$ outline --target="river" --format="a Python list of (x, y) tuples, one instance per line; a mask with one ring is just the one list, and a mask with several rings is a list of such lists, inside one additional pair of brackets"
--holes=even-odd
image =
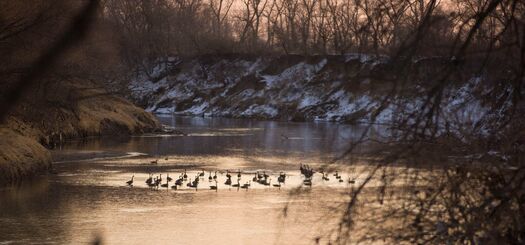
[[(357, 126), (319, 122), (302, 123), (195, 117), (158, 117), (163, 123), (184, 132), (185, 136), (167, 135), (146, 135), (122, 138), (98, 138), (70, 142), (53, 151), (55, 174), (43, 177), (18, 187), (0, 190), (0, 244), (86, 244), (98, 239), (108, 244), (136, 244), (143, 243), (170, 244), (210, 243), (223, 244), (310, 244), (336, 227), (339, 220), (337, 208), (344, 206), (350, 178), (359, 182), (359, 178), (341, 170), (341, 183), (330, 173), (331, 181), (322, 181), (320, 174), (314, 177), (312, 186), (299, 194), (292, 194), (304, 181), (298, 170), (301, 162), (315, 167), (327, 163), (344, 152), (352, 141), (358, 139), (363, 131), (363, 126)], [(154, 177), (161, 175), (165, 184), (167, 174), (176, 180), (185, 170), (190, 180), (203, 171), (197, 188), (186, 187), (187, 181), (177, 190), (172, 190), (173, 181), (165, 188), (149, 188), (145, 182), (151, 172)], [(237, 182), (237, 174), (241, 173), (239, 184), (250, 184), (247, 190), (225, 185), (227, 170), (232, 175), (233, 185)], [(270, 185), (257, 184), (252, 180), (257, 172), (268, 174)], [(274, 186), (281, 171), (288, 176), (280, 188)], [(217, 176), (217, 190), (211, 190), (209, 186), (215, 185), (215, 181), (208, 181), (209, 176)], [(132, 188), (125, 184), (133, 175), (135, 180)]]

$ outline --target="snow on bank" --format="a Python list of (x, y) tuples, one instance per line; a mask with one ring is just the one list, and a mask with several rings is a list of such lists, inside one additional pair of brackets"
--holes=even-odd
[[(204, 62), (198, 58), (187, 60), (172, 59), (172, 66), (160, 65), (154, 68), (151, 76), (140, 76), (130, 84), (134, 99), (150, 111), (156, 113), (173, 113), (187, 115), (236, 117), (269, 119), (312, 120), (344, 122), (372, 122), (390, 125), (401, 113), (414, 113), (422, 108), (424, 99), (417, 96), (386, 98), (387, 107), (381, 105), (385, 99), (385, 95), (373, 94), (365, 89), (349, 89), (348, 84), (367, 87), (375, 85), (376, 81), (369, 75), (375, 69), (381, 69), (380, 64), (388, 64), (389, 57), (380, 55), (352, 53), (341, 56), (314, 57), (310, 59), (282, 61), (278, 58), (261, 57), (256, 59), (240, 58), (219, 58)], [(487, 110), (474, 94), (483, 80), (476, 77), (459, 87), (446, 91), (444, 98), (443, 116), (474, 124), (485, 118), (484, 114)], [(349, 74), (353, 74), (358, 79), (348, 78)], [(419, 92), (425, 90), (416, 84)]]
[(249, 108), (239, 114), (244, 117), (256, 117), (261, 116), (265, 118), (275, 118), (278, 114), (278, 110), (274, 107), (270, 105), (251, 105)]

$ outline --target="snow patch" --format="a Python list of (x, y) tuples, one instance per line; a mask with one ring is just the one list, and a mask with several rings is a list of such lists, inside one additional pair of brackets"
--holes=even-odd
[(321, 101), (318, 97), (310, 96), (305, 96), (301, 101), (297, 109), (302, 109), (306, 107), (308, 107), (319, 104)]
[(273, 118), (277, 116), (278, 114), (278, 110), (272, 106), (268, 105), (259, 105), (253, 104), (239, 115), (244, 116), (257, 116), (261, 115), (266, 117)]

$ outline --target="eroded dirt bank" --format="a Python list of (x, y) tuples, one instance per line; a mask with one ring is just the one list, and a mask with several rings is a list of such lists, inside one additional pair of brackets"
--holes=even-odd
[(111, 94), (89, 82), (77, 82), (59, 82), (49, 83), (44, 92), (39, 91), (32, 94), (11, 111), (4, 124), (0, 125), (0, 186), (16, 183), (49, 170), (51, 166), (51, 157), (47, 148), (52, 148), (56, 145), (68, 139), (107, 135), (129, 135), (150, 132), (160, 128), (160, 124), (154, 116), (117, 95)]

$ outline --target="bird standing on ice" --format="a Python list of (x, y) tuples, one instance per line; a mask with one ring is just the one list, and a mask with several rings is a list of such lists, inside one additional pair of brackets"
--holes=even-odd
[(132, 175), (131, 179), (125, 183), (129, 186), (133, 186), (134, 179), (134, 175)]

